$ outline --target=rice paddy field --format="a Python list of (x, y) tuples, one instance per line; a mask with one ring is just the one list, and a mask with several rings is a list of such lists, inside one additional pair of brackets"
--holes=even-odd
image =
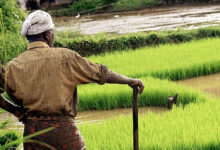
[(124, 52), (108, 53), (103, 56), (95, 56), (89, 57), (90, 61), (101, 63), (106, 65), (112, 70), (128, 76), (137, 78), (148, 76), (150, 76), (162, 79), (167, 78), (165, 79), (177, 80), (215, 73), (220, 71), (220, 60), (219, 56), (220, 52), (220, 44), (219, 46), (220, 38), (214, 39), (207, 39), (198, 41), (194, 41), (176, 45), (175, 44), (169, 45), (161, 45), (157, 47), (145, 48), (138, 49), (134, 51)]
[[(107, 65), (112, 70), (131, 77), (142, 79), (146, 87), (144, 92), (140, 97), (140, 106), (166, 106), (167, 98), (169, 95), (173, 95), (176, 93), (180, 93), (179, 102), (184, 105), (193, 102), (197, 102), (202, 93), (189, 88), (174, 84), (170, 80), (177, 80), (200, 76), (215, 73), (220, 71), (220, 47), (219, 45), (220, 39), (216, 38), (217, 39), (209, 39), (197, 41), (194, 41), (187, 43), (175, 45), (162, 45), (157, 47), (143, 48), (134, 51), (110, 53), (100, 56), (94, 56), (87, 58), (91, 61)], [(84, 85), (79, 87), (80, 110), (101, 109), (113, 109), (121, 107), (131, 107), (132, 90), (128, 86), (122, 85), (111, 85), (107, 84), (103, 86), (96, 85)]]
[[(187, 105), (184, 109), (180, 108), (175, 108), (171, 111), (161, 114), (156, 114), (152, 113), (145, 115), (140, 116), (139, 123), (139, 144), (141, 150), (209, 150), (216, 150), (220, 149), (220, 125), (220, 107), (219, 100), (211, 100), (205, 103), (195, 104), (191, 104)], [(80, 129), (84, 137), (88, 149), (97, 150), (133, 150), (132, 125), (132, 115), (129, 116), (122, 116), (118, 119), (113, 119), (105, 121), (101, 124), (86, 125), (86, 124), (79, 126)]]
[[(200, 91), (187, 87), (173, 83), (172, 80), (179, 80), (204, 75), (213, 74), (220, 71), (220, 48), (219, 44), (220, 40), (216, 38), (197, 41), (176, 45), (163, 45), (156, 47), (137, 49), (139, 50), (125, 52), (107, 53), (101, 56), (94, 56), (87, 58), (91, 61), (107, 65), (112, 70), (133, 77), (142, 79), (146, 87), (143, 94), (139, 96), (139, 106), (167, 106), (167, 96), (179, 93), (179, 104), (171, 110), (161, 114), (153, 113), (149, 113), (144, 115), (140, 115), (139, 120), (139, 127), (140, 149), (144, 150), (148, 149), (153, 150), (161, 149), (166, 150), (216, 150), (220, 149), (220, 104), (218, 98), (214, 98), (204, 94)], [(98, 150), (102, 149), (109, 150), (129, 150), (133, 149), (132, 126), (132, 114), (129, 116), (121, 116), (116, 119), (112, 119), (104, 121), (100, 124), (84, 124), (79, 126), (85, 140), (88, 149)], [(79, 88), (80, 110), (103, 109), (112, 109), (128, 107), (132, 107), (132, 91), (128, 86), (122, 85), (111, 85), (107, 84), (103, 86), (91, 84), (80, 86)]]
[[(128, 108), (132, 106), (132, 90), (129, 86), (123, 85), (113, 85), (107, 84), (103, 86), (92, 84), (93, 85), (80, 86), (78, 92), (79, 97), (80, 101), (79, 108), (80, 111), (96, 109), (94, 110), (104, 110), (120, 108)], [(207, 96), (204, 95), (201, 91), (197, 91), (191, 88), (186, 87), (182, 85), (178, 85), (170, 81), (166, 80), (157, 79), (150, 77), (141, 78), (145, 86), (145, 90), (139, 97), (139, 106), (158, 106), (167, 107), (167, 99), (169, 95), (173, 96), (177, 93), (179, 94), (178, 105), (184, 106), (190, 103), (198, 103), (203, 102), (207, 100)]]
[[(160, 114), (154, 113), (149, 113), (139, 116), (139, 129), (140, 149), (143, 150), (180, 150), (184, 149), (198, 150), (202, 149), (207, 150), (211, 149), (216, 150), (220, 149), (220, 106), (219, 99), (211, 97), (197, 90), (182, 85), (178, 85), (172, 81), (178, 80), (216, 73), (220, 72), (220, 60), (219, 56), (220, 52), (220, 38), (215, 38), (211, 39), (207, 39), (180, 44), (170, 44), (153, 47), (148, 47), (126, 51), (122, 51), (95, 56), (87, 57), (93, 62), (100, 63), (105, 65), (112, 70), (131, 77), (142, 79), (145, 85), (145, 89), (142, 95), (139, 95), (139, 106), (156, 106), (167, 107), (167, 97), (179, 93), (178, 105), (171, 110)], [(79, 128), (83, 135), (88, 149), (91, 150), (129, 150), (133, 149), (132, 126), (132, 114), (125, 116), (122, 115), (118, 118), (105, 120), (101, 123), (87, 124), (80, 124)], [(92, 110), (105, 110), (121, 108), (130, 108), (132, 105), (132, 89), (125, 85), (120, 85), (106, 84), (104, 85), (93, 84), (79, 85), (78, 92), (80, 102), (79, 107), (79, 111)]]

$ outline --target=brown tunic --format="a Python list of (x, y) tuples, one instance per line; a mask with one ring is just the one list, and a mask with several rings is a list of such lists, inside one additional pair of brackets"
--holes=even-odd
[(50, 48), (46, 43), (42, 42), (33, 42), (28, 45), (27, 50), (15, 58), (7, 64), (6, 69), (6, 78), (7, 92), (13, 97), (17, 99), (14, 103), (21, 104), (29, 112), (37, 112), (45, 114), (54, 114), (65, 115), (75, 117), (77, 112), (78, 103), (76, 89), (78, 84), (84, 84), (92, 82), (96, 82), (103, 85), (106, 81), (106, 75), (108, 70), (105, 66), (98, 64), (93, 63), (82, 57), (77, 53), (71, 50), (64, 48)]
[[(54, 125), (55, 129), (47, 133), (31, 138), (33, 140), (50, 145), (56, 149), (77, 150), (85, 150), (86, 148), (84, 141), (72, 118), (76, 116), (78, 104), (77, 95), (77, 84), (84, 84), (92, 82), (96, 82), (103, 85), (107, 80), (108, 68), (102, 65), (92, 63), (75, 52), (71, 50), (63, 48), (50, 48), (45, 42), (33, 42), (29, 45), (27, 50), (11, 61), (4, 67), (0, 67), (0, 87), (5, 89), (8, 94), (13, 98), (15, 103), (25, 108), (29, 112), (23, 121), (25, 125), (24, 132), (24, 136), (31, 134), (37, 131), (40, 131)], [(29, 143), (24, 143), (24, 150), (47, 150), (48, 148), (38, 143)], [(43, 118), (46, 116), (54, 116), (50, 117)], [(34, 115), (37, 114), (37, 119), (36, 116), (30, 117)]]

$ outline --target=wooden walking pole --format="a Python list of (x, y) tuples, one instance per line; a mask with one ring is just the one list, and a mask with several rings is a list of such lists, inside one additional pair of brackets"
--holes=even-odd
[(138, 86), (134, 86), (136, 87), (133, 87), (133, 142), (134, 150), (139, 150), (138, 137)]

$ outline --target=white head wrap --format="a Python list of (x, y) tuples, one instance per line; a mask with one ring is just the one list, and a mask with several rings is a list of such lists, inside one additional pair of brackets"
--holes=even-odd
[(21, 34), (23, 36), (30, 35), (34, 35), (45, 32), (46, 31), (52, 29), (54, 29), (54, 24), (50, 15), (46, 12), (39, 10), (37, 10), (30, 14), (29, 15), (25, 20), (22, 27)]

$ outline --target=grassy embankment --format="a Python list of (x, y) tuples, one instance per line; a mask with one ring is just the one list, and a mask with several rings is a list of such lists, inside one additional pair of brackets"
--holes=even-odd
[[(83, 56), (99, 55), (107, 52), (122, 51), (126, 51), (132, 49), (134, 50), (141, 47), (151, 46), (155, 46), (163, 44), (171, 44), (175, 43), (175, 44), (187, 42), (194, 40), (198, 40), (207, 38), (220, 37), (220, 31), (219, 27), (208, 27), (208, 28), (186, 31), (178, 31), (158, 32), (154, 32), (146, 33), (142, 32), (138, 33), (133, 33), (121, 35), (102, 34), (94, 35), (85, 35), (77, 34), (73, 32), (59, 32), (55, 33), (55, 38), (54, 47), (65, 47), (74, 50)], [(10, 60), (15, 57), (26, 49), (28, 43), (26, 39), (21, 37), (19, 32), (11, 32), (7, 31), (4, 35), (5, 45), (7, 50), (6, 55), (2, 43), (0, 46), (1, 56), (3, 56), (4, 62), (8, 62)], [(0, 43), (4, 42), (3, 41), (2, 34), (0, 36)]]
[[(211, 74), (215, 73), (220, 71), (220, 58), (218, 57), (220, 53), (220, 46), (219, 45), (220, 39), (206, 39), (208, 40), (195, 41), (178, 45), (169, 45), (147, 48), (138, 49), (134, 51), (120, 52), (116, 52), (112, 54), (107, 53), (105, 56), (96, 56), (88, 57), (91, 61), (107, 65), (112, 70), (131, 77), (138, 78), (142, 78), (146, 86), (146, 89), (140, 99), (140, 106), (166, 106), (167, 97), (176, 93), (181, 94), (179, 99), (182, 104), (186, 104), (197, 101), (200, 94), (192, 90), (174, 84), (168, 81), (163, 81), (159, 79), (177, 80)], [(99, 109), (109, 109), (121, 107), (131, 107), (131, 91), (128, 87), (121, 85), (106, 85), (102, 86), (96, 85), (79, 86), (80, 110)], [(160, 79), (148, 78), (150, 77), (155, 77)]]
[(198, 40), (206, 38), (220, 37), (220, 27), (208, 27), (200, 29), (193, 30), (189, 30), (169, 31), (162, 31), (146, 33), (145, 32), (133, 33), (129, 33), (121, 35), (115, 34), (107, 34), (87, 35), (83, 35), (79, 33), (73, 32), (60, 32), (56, 33), (54, 45), (56, 47), (65, 47), (76, 51), (83, 56), (87, 56), (101, 54), (107, 52), (121, 51), (121, 50), (125, 51), (131, 49), (135, 50), (137, 48), (149, 46), (154, 46), (164, 44), (175, 44), (187, 42), (194, 40)]
[(56, 10), (52, 10), (51, 12), (53, 16), (71, 16), (75, 15), (79, 12), (81, 15), (84, 14), (96, 13), (111, 12), (125, 11), (141, 9), (146, 7), (158, 5), (158, 0), (82, 0), (80, 1), (76, 1), (71, 4), (68, 8), (60, 9)]

